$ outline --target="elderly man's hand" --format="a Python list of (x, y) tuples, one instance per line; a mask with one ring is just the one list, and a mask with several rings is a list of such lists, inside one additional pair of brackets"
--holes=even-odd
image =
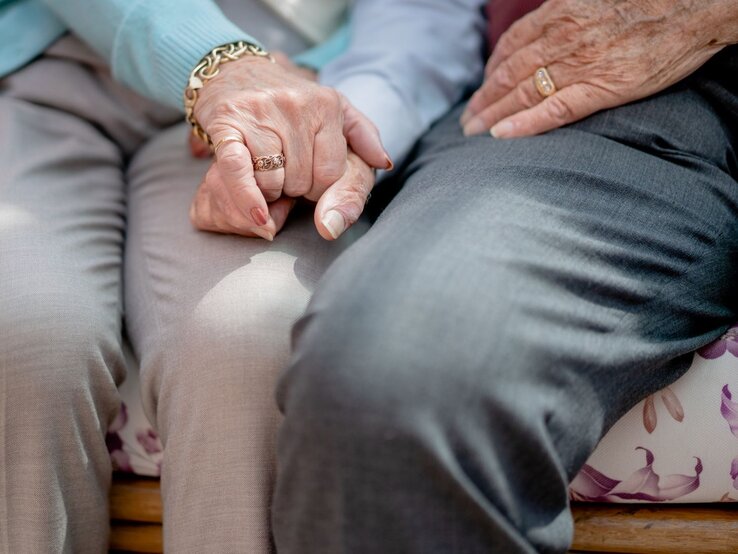
[[(738, 2), (730, 0), (548, 0), (539, 8), (516, 22), (500, 39), (487, 65), (485, 82), (471, 99), (461, 119), (465, 134), (472, 135), (490, 131), (496, 137), (504, 138), (534, 135), (574, 122), (596, 112), (650, 96), (681, 80), (696, 70), (723, 47), (738, 41)], [(559, 91), (545, 98), (537, 90), (532, 76), (541, 66), (546, 68)]]
[(317, 200), (314, 216), (315, 226), (322, 237), (327, 240), (335, 240), (359, 219), (368, 200), (375, 183), (375, 174), (373, 168), (366, 163), (363, 159), (349, 150), (347, 171), (338, 181), (327, 189)]
[[(258, 57), (244, 57), (222, 66), (219, 74), (202, 89), (194, 111), (197, 119), (216, 145), (223, 139), (243, 139), (225, 141), (218, 150), (215, 163), (224, 189), (211, 193), (220, 195), (219, 205), (233, 201), (233, 207), (241, 216), (240, 228), (272, 228), (273, 224), (268, 204), (284, 197), (318, 197), (332, 184), (339, 180), (347, 171), (347, 148), (351, 147), (360, 157), (373, 167), (384, 168), (391, 164), (383, 147), (375, 126), (351, 105), (340, 93), (311, 81), (279, 65)], [(254, 171), (252, 158), (275, 155), (284, 153), (285, 167), (269, 171)]]

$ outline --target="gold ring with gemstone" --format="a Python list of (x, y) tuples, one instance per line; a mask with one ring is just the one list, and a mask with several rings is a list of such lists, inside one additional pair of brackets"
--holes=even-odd
[(269, 171), (284, 168), (286, 160), (284, 155), (280, 153), (281, 154), (256, 157), (252, 158), (253, 166), (255, 171)]
[(535, 71), (534, 80), (536, 88), (541, 95), (545, 98), (554, 94), (557, 90), (553, 80), (545, 67), (540, 67)]
[(213, 152), (217, 157), (217, 153), (220, 147), (227, 143), (232, 142), (237, 142), (242, 143), (244, 142), (242, 137), (234, 135), (228, 135), (219, 140), (217, 144), (213, 147)]

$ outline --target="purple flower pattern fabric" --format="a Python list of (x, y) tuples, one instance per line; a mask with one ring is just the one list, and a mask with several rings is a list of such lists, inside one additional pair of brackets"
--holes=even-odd
[(732, 396), (727, 383), (722, 389), (720, 410), (723, 417), (727, 422), (733, 435), (738, 438), (738, 404), (732, 400)]
[(129, 416), (129, 407), (124, 401), (116, 418), (110, 427), (106, 436), (106, 443), (111, 459), (114, 471), (152, 476), (159, 476), (161, 471), (161, 459), (162, 447), (158, 435), (148, 424), (143, 428), (138, 427), (143, 419), (143, 413), (135, 413), (136, 408), (141, 406), (134, 403), (134, 412), (136, 422), (132, 422)]
[(709, 359), (717, 359), (727, 352), (738, 358), (738, 326), (735, 326), (730, 329), (716, 341), (698, 350), (698, 354), (704, 358)]
[[(720, 339), (698, 351), (692, 368), (683, 379), (646, 399), (623, 418), (627, 423), (621, 432), (608, 434), (603, 441), (605, 449), (599, 448), (571, 484), (571, 497), (576, 500), (608, 502), (616, 501), (659, 502), (675, 501), (698, 502), (738, 502), (738, 408), (738, 402), (734, 402), (728, 383), (738, 382), (738, 325), (728, 330)], [(128, 378), (121, 388), (121, 394), (125, 402), (105, 438), (116, 470), (157, 477), (161, 471), (162, 447), (158, 436), (146, 420), (138, 393), (138, 372), (131, 367)], [(646, 465), (639, 468), (631, 454), (636, 446), (646, 454)], [(696, 460), (694, 475), (682, 475), (682, 469), (692, 456)], [(654, 458), (659, 458), (661, 470), (662, 476), (653, 469)], [(703, 392), (697, 395), (692, 393), (700, 387)], [(612, 476), (628, 476), (621, 481)], [(657, 442), (649, 443), (652, 434)], [(717, 401), (707, 402), (709, 396)], [(668, 449), (663, 438), (667, 437)]]
[[(665, 407), (672, 418), (678, 422), (682, 422), (684, 418), (684, 410), (682, 405), (677, 396), (670, 387), (665, 387), (659, 394)], [(646, 398), (644, 402), (643, 415), (643, 420), (644, 426), (648, 433), (653, 433), (657, 425), (657, 414), (655, 400), (657, 395), (653, 394)]]
[(126, 425), (128, 421), (128, 413), (126, 405), (122, 403), (119, 411), (115, 419), (109, 428), (106, 438), (106, 445), (111, 456), (112, 465), (114, 470), (125, 472), (132, 472), (132, 468), (130, 462), (130, 457), (124, 449), (124, 443), (121, 437), (120, 432)]
[(698, 457), (694, 470), (695, 476), (675, 474), (662, 477), (653, 470), (654, 457), (651, 451), (642, 447), (636, 447), (646, 453), (646, 465), (633, 473), (623, 481), (616, 480), (603, 474), (587, 463), (581, 471), (572, 482), (570, 488), (572, 496), (575, 500), (583, 500), (597, 502), (610, 502), (618, 500), (634, 500), (654, 502), (660, 502), (677, 499), (694, 491), (699, 487), (700, 482), (699, 477), (703, 470), (702, 462)]
[(146, 429), (135, 434), (138, 442), (143, 448), (147, 454), (154, 454), (162, 452), (162, 449), (158, 435), (153, 429)]

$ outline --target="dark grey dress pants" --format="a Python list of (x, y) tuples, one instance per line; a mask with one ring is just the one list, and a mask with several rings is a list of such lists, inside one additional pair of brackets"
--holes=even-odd
[(366, 236), (333, 264), (295, 332), (294, 356), (280, 383), (278, 398), (286, 417), (278, 443), (278, 481), (272, 519), (279, 554), (316, 553), (564, 553), (573, 535), (566, 488), (608, 428), (640, 399), (675, 380), (685, 371), (692, 351), (719, 336), (738, 315), (738, 191), (736, 153), (738, 123), (738, 49), (723, 51), (691, 78), (655, 97), (595, 115), (582, 122), (539, 137), (513, 140), (461, 136), (456, 109), (426, 135), (404, 177), (404, 186)]

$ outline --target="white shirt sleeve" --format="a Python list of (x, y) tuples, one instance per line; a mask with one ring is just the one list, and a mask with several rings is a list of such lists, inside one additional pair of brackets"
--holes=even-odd
[(379, 129), (385, 146), (395, 163), (401, 162), (418, 138), (463, 95), (465, 90), (481, 81), (484, 62), (485, 33), (484, 0), (355, 0), (351, 19), (351, 42), (346, 52), (323, 68), (320, 81), (341, 91), (354, 106), (370, 118)]

